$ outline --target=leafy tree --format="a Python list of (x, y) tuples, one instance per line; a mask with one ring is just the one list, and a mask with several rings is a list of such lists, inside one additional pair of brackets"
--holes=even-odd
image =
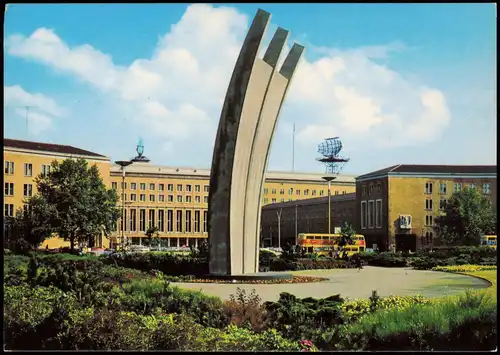
[(356, 234), (356, 230), (354, 228), (350, 223), (346, 222), (345, 222), (341, 229), (340, 233), (341, 235), (338, 246), (339, 247), (339, 251), (343, 252), (345, 247), (345, 246), (354, 244), (353, 236)]
[(435, 225), (434, 229), (441, 243), (448, 245), (479, 245), (481, 235), (486, 234), (495, 233), (496, 229), (496, 215), (493, 210), (490, 200), (483, 196), (475, 189), (466, 189), (459, 192), (454, 193), (446, 205), (442, 216), (435, 218)]
[(26, 200), (26, 204), (24, 209), (18, 209), (15, 217), (7, 217), (6, 224), (8, 240), (7, 243), (11, 249), (21, 252), (35, 249), (41, 245), (44, 241), (52, 236), (54, 230), (51, 225), (51, 221), (53, 220), (56, 213), (54, 206), (48, 204), (44, 198), (38, 195), (35, 195)]
[(150, 227), (149, 227), (145, 233), (145, 234), (147, 238), (144, 238), (145, 245), (155, 246), (159, 246), (161, 243), (159, 236), (159, 229), (156, 227), (152, 226)]
[(108, 190), (102, 180), (96, 165), (89, 167), (85, 159), (79, 158), (77, 159), (67, 159), (61, 162), (52, 161), (50, 173), (44, 176), (40, 175), (35, 179), (39, 193), (48, 204), (53, 205), (56, 211), (55, 216), (51, 219), (50, 224), (60, 237), (70, 242), (71, 251), (74, 251), (75, 243), (90, 242), (97, 235), (102, 233), (107, 237), (120, 215), (120, 210), (117, 206), (118, 197), (113, 189)]

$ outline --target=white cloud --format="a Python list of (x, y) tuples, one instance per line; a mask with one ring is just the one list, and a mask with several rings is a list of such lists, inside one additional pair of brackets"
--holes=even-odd
[[(41, 62), (61, 72), (71, 74), (120, 100), (118, 110), (126, 110), (136, 123), (158, 137), (181, 142), (215, 133), (225, 92), (249, 21), (247, 16), (230, 7), (215, 7), (211, 5), (195, 4), (189, 6), (179, 22), (172, 25), (166, 34), (161, 37), (152, 58), (138, 58), (128, 68), (115, 65), (110, 56), (87, 44), (71, 48), (52, 30), (40, 27), (28, 37), (20, 35), (10, 36), (7, 40), (8, 54)], [(346, 49), (314, 47), (315, 52), (322, 54), (315, 60), (302, 59), (280, 119), (302, 123), (297, 126), (297, 143), (305, 145), (316, 144), (327, 136), (340, 136), (356, 145), (385, 146), (415, 145), (435, 139), (451, 119), (443, 94), (437, 89), (418, 86), (381, 62), (394, 52), (408, 49), (403, 43), (395, 42), (385, 45)], [(213, 136), (204, 141), (203, 149), (211, 151), (207, 145), (213, 141)]]
[(48, 129), (52, 126), (54, 118), (64, 117), (67, 113), (67, 110), (59, 106), (55, 100), (40, 93), (30, 93), (26, 91), (18, 85), (12, 86), (4, 86), (4, 109), (12, 109), (12, 111), (18, 119), (26, 119), (26, 107), (28, 107), (28, 116), (29, 129), (31, 133), (36, 135), (43, 131)]

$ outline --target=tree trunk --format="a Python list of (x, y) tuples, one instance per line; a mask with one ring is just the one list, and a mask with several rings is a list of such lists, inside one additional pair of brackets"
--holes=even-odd
[(75, 237), (74, 234), (71, 234), (70, 237), (70, 253), (73, 254), (74, 252), (75, 241)]

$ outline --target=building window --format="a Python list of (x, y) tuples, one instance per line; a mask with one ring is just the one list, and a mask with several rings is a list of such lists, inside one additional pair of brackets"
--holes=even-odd
[(32, 176), (33, 174), (33, 168), (31, 163), (24, 163), (24, 176)]
[(201, 186), (199, 185), (195, 185), (195, 192), (200, 192), (201, 190)]
[(264, 198), (264, 204), (267, 204), (268, 202), (268, 198)]
[(174, 185), (172, 184), (168, 184), (167, 187), (169, 192), (173, 192), (174, 190)]
[(363, 184), (361, 190), (361, 195), (364, 196), (366, 195), (366, 186), (367, 185)]
[(305, 189), (304, 191), (304, 195), (307, 196), (309, 195), (309, 189)]
[(154, 183), (150, 183), (149, 185), (149, 189), (153, 191), (155, 190), (155, 184)]
[(181, 202), (183, 202), (182, 195), (177, 195), (177, 202), (183, 203)]
[(376, 187), (376, 191), (377, 193), (381, 193), (382, 189), (381, 183), (377, 183)]
[(383, 200), (379, 199), (377, 201), (376, 199), (375, 212), (375, 222), (376, 228), (381, 228), (382, 226), (382, 201)]
[(183, 185), (179, 184), (177, 186), (177, 191), (182, 191), (182, 186)]
[(367, 227), (367, 206), (367, 201), (362, 201), (361, 204), (361, 229), (366, 229)]
[(146, 231), (146, 210), (144, 209), (140, 209), (139, 212), (139, 231), (144, 232)]
[(483, 183), (482, 186), (482, 193), (485, 194), (490, 195), (491, 193), (491, 183)]
[(271, 192), (272, 194), (276, 194), (276, 190), (274, 187)]
[(208, 211), (204, 210), (206, 211), (203, 211), (203, 232), (206, 233), (208, 229), (207, 230), (208, 220)]
[(177, 210), (176, 213), (176, 231), (178, 232), (182, 232), (183, 215), (182, 210)]
[[(371, 200), (369, 201), (368, 202), (368, 228), (373, 228), (374, 218), (374, 202), (375, 201)], [(370, 186), (372, 186), (371, 184)]]
[(343, 196), (345, 193), (346, 195), (346, 191), (342, 191)]
[(4, 216), (9, 217), (13, 217), (14, 215), (14, 204), (5, 204), (4, 207)]
[(186, 185), (186, 192), (192, 192), (192, 185)]
[(276, 198), (272, 198), (272, 203), (276, 203)]
[(300, 190), (297, 189), (296, 191), (296, 195), (299, 196), (300, 196)]
[(126, 182), (122, 182), (121, 185), (121, 189), (123, 190), (127, 189), (127, 183)]
[(195, 203), (199, 204), (200, 202), (201, 204), (201, 200), (200, 196), (195, 196)]
[(460, 192), (462, 189), (462, 184), (460, 183), (454, 183), (453, 188), (453, 192)]
[(51, 166), (49, 165), (42, 165), (42, 174), (43, 176), (47, 176), (50, 172), (50, 170)]
[(434, 209), (433, 208), (433, 200), (431, 199), (426, 199), (425, 209), (430, 210)]
[(33, 188), (32, 184), (24, 184), (23, 189), (23, 195), (26, 197), (30, 197), (32, 196)]
[(140, 194), (140, 201), (145, 202), (146, 200), (146, 195), (144, 194)]
[(447, 190), (447, 184), (445, 183), (440, 183), (439, 186), (439, 193), (442, 194), (446, 194)]
[(14, 174), (14, 162), (5, 161), (5, 174)]
[(432, 182), (427, 182), (425, 185), (425, 193), (428, 194), (432, 194)]
[(162, 195), (158, 195), (158, 201), (160, 202), (164, 202), (165, 200), (165, 195), (161, 194)]
[(149, 228), (151, 228), (155, 227), (155, 210), (151, 209), (149, 210), (148, 227)]
[(149, 195), (149, 201), (151, 202), (155, 202), (155, 195)]
[(146, 183), (140, 183), (140, 190), (145, 191), (146, 189)]
[(319, 193), (320, 196), (324, 196), (324, 191), (322, 190), (320, 190)]
[(136, 194), (130, 194), (130, 200), (132, 201), (136, 201)]
[(130, 186), (131, 191), (132, 190), (136, 190), (136, 183), (131, 183)]
[(335, 191), (335, 195), (338, 195), (339, 193), (339, 191)]
[(282, 198), (281, 197), (280, 202), (284, 202), (284, 199)]
[(164, 232), (164, 210), (160, 209), (159, 211), (158, 209), (158, 229), (160, 232)]
[(14, 194), (14, 183), (10, 183), (6, 182), (5, 185), (5, 196), (13, 196)]
[(426, 226), (432, 226), (433, 224), (433, 216), (431, 215), (426, 215), (426, 220), (425, 222)]
[(444, 210), (446, 208), (447, 200), (445, 199), (440, 199), (439, 208), (440, 210)]
[(317, 191), (316, 190), (312, 190), (312, 196), (316, 196)]
[(284, 189), (280, 189), (280, 195), (284, 195)]
[(185, 199), (186, 204), (187, 203), (191, 203), (192, 201), (192, 196), (186, 196)]
[(208, 193), (209, 191), (209, 185), (204, 185), (204, 192)]
[(136, 211), (135, 209), (131, 209), (130, 212), (130, 226), (129, 230), (132, 232), (135, 232), (136, 230)]
[(471, 189), (475, 189), (476, 187), (474, 183), (469, 183), (468, 188)]
[(370, 196), (373, 192), (373, 184), (370, 184), (368, 188), (368, 193)]
[(173, 232), (173, 210), (167, 210), (167, 232)]
[(268, 194), (268, 188), (264, 188), (264, 194)]
[(200, 233), (200, 212), (199, 210), (195, 210), (194, 213), (194, 232), (196, 233)]
[(208, 196), (204, 196), (204, 203), (208, 203)]
[(174, 200), (174, 196), (172, 195), (168, 195), (167, 198), (167, 202), (173, 202)]
[(113, 190), (117, 190), (117, 182), (112, 182), (112, 188)]
[(293, 194), (293, 188), (289, 188), (288, 193), (289, 195)]

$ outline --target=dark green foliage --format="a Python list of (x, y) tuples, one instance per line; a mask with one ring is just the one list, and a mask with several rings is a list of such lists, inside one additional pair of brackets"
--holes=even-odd
[(281, 293), (278, 302), (264, 302), (264, 308), (268, 312), (267, 317), (269, 327), (276, 329), (286, 338), (298, 340), (303, 339), (310, 339), (317, 343), (321, 341), (321, 336), (322, 332), (328, 329), (345, 323), (340, 311), (340, 307), (344, 301), (338, 294), (324, 299), (320, 299), (308, 298), (300, 299), (289, 293)]
[(89, 167), (86, 159), (67, 159), (61, 162), (52, 161), (50, 174), (40, 175), (36, 178), (37, 188), (40, 197), (56, 210), (48, 222), (52, 231), (57, 232), (59, 236), (70, 242), (72, 252), (76, 242), (92, 243), (94, 237), (102, 233), (108, 235), (120, 214), (120, 210), (117, 206), (118, 198), (114, 190), (107, 190), (102, 180), (96, 165)]
[(192, 258), (206, 260), (208, 261), (209, 255), (209, 244), (204, 240), (198, 245), (197, 249), (191, 245), (189, 246), (190, 250), (190, 257)]
[(380, 253), (359, 253), (359, 257), (368, 265), (372, 266), (389, 267), (403, 267), (407, 266), (407, 259), (401, 255), (395, 254), (391, 252), (384, 252)]
[(27, 279), (28, 283), (32, 286), (36, 285), (36, 281), (38, 273), (38, 263), (37, 259), (35, 255), (33, 255), (30, 259), (28, 266)]
[(466, 189), (459, 192), (455, 192), (451, 198), (447, 203), (443, 215), (436, 218), (434, 228), (441, 243), (445, 245), (479, 245), (481, 235), (488, 234), (496, 234), (496, 215), (493, 210), (491, 201), (475, 189)]
[(275, 259), (270, 261), (269, 266), (270, 271), (289, 271), (302, 270), (325, 269), (348, 268), (356, 267), (353, 263), (348, 261), (330, 258), (320, 258), (316, 259), (304, 258), (302, 259), (297, 259), (294, 261), (288, 261), (280, 259)]

